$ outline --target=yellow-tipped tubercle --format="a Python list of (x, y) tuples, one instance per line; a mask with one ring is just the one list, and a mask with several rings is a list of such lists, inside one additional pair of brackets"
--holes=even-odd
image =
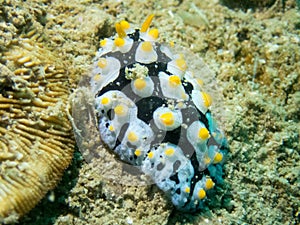
[(154, 151), (153, 153), (152, 151), (148, 153), (148, 156), (151, 160), (154, 156)]
[(198, 132), (198, 136), (201, 140), (205, 140), (209, 138), (210, 136), (209, 131), (205, 128), (200, 128)]
[(204, 189), (200, 189), (198, 193), (199, 200), (200, 199), (202, 199), (206, 197), (206, 193)]
[(214, 161), (214, 163), (218, 163), (222, 161), (223, 157), (222, 153), (218, 152), (215, 154)]
[(173, 148), (169, 148), (165, 150), (165, 154), (168, 156), (173, 156), (175, 151)]
[(106, 46), (107, 42), (107, 39), (106, 38), (100, 41), (100, 46), (102, 47)]
[(173, 125), (174, 121), (174, 116), (172, 112), (165, 112), (167, 113), (163, 113), (160, 117), (160, 119), (164, 125), (169, 126)]
[(119, 47), (120, 47), (124, 46), (125, 42), (126, 41), (122, 38), (119, 37), (114, 40), (114, 44)]
[(181, 71), (185, 71), (187, 69), (187, 65), (184, 59), (185, 58), (180, 57), (182, 58), (176, 59), (176, 64)]
[(147, 86), (145, 85), (147, 85), (145, 80), (141, 78), (139, 78), (134, 81), (134, 85), (136, 89), (141, 90)]
[(140, 149), (136, 149), (134, 153), (136, 156), (140, 156), (142, 153)]
[(205, 186), (206, 189), (208, 190), (213, 188), (214, 186), (214, 181), (213, 183), (212, 179), (208, 178), (206, 181)]
[(204, 103), (205, 107), (210, 107), (212, 103), (212, 98), (211, 97), (208, 93), (204, 92), (202, 92), (202, 96)]
[(99, 67), (102, 69), (106, 67), (107, 65), (107, 60), (104, 58), (100, 58), (98, 61), (97, 66), (98, 64), (98, 68)]
[(111, 125), (107, 128), (111, 131), (114, 131), (114, 127)]
[(142, 43), (141, 46), (142, 50), (146, 52), (151, 52), (153, 49), (151, 42), (147, 41), (146, 41)]
[(155, 29), (151, 29), (148, 33), (154, 40), (158, 38), (159, 34), (159, 33), (158, 29), (154, 28)]
[(186, 187), (184, 191), (187, 193), (190, 193), (190, 187)]
[(114, 109), (115, 114), (119, 116), (123, 116), (127, 114), (127, 110), (128, 110), (126, 106), (121, 105), (117, 105)]
[(130, 142), (134, 142), (138, 140), (138, 137), (135, 132), (131, 131), (131, 133), (130, 131), (127, 137)]
[(107, 97), (103, 97), (101, 101), (101, 104), (106, 105), (110, 102), (110, 99)]
[(181, 84), (181, 81), (179, 77), (175, 75), (171, 75), (170, 77), (169, 75), (169, 80), (170, 84), (174, 87), (176, 87)]

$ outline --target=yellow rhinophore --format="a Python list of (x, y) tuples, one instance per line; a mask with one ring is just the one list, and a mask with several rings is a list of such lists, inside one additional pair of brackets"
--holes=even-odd
[(140, 32), (142, 32), (142, 33), (147, 31), (150, 26), (151, 23), (154, 17), (154, 14), (152, 14), (148, 16), (144, 22), (141, 27)]
[(121, 27), (124, 31), (130, 28), (130, 24), (125, 20), (122, 20), (120, 23)]
[(126, 33), (123, 28), (121, 24), (120, 23), (116, 23), (115, 26), (116, 31), (119, 37), (119, 38), (123, 38), (127, 36)]

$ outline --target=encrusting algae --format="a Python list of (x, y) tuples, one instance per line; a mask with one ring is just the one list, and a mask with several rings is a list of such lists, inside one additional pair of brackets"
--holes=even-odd
[[(299, 9), (295, 0), (277, 1), (271, 7), (251, 9), (229, 9), (218, 1), (200, 0), (192, 1), (78, 1), (36, 1), (0, 0), (0, 93), (4, 91), (3, 87), (14, 87), (13, 82), (25, 75), (13, 74), (19, 68), (25, 68), (24, 64), (12, 60), (7, 60), (7, 53), (19, 48), (24, 40), (19, 38), (21, 33), (28, 33), (28, 26), (32, 25), (49, 39), (43, 42), (42, 50), (46, 55), (40, 65), (55, 65), (55, 71), (64, 61), (68, 66), (63, 68), (69, 71), (70, 84), (75, 88), (76, 80), (90, 71), (90, 64), (101, 39), (113, 35), (114, 23), (123, 19), (137, 25), (147, 15), (154, 13), (158, 16), (152, 24), (161, 29), (160, 40), (169, 41), (172, 36), (176, 45), (185, 46), (202, 57), (216, 73), (218, 83), (223, 90), (226, 113), (228, 123), (222, 124), (229, 142), (231, 151), (224, 170), (226, 180), (230, 181), (230, 187), (227, 192), (218, 189), (220, 198), (209, 202), (210, 211), (205, 211), (192, 215), (173, 213), (172, 207), (154, 185), (147, 186), (125, 186), (124, 177), (133, 185), (131, 177), (122, 173), (122, 165), (103, 146), (98, 148), (101, 155), (90, 163), (83, 163), (78, 174), (72, 181), (75, 186), (66, 194), (66, 184), (60, 183), (50, 197), (56, 196), (54, 202), (47, 198), (34, 210), (18, 222), (22, 224), (45, 224), (50, 221), (54, 224), (184, 224), (299, 224), (300, 219), (299, 194), (299, 107), (300, 101), (299, 86)], [(53, 175), (54, 171), (45, 171), (37, 182), (29, 184), (37, 194), (36, 184), (42, 182), (48, 188), (44, 180), (54, 183), (47, 175)], [(202, 11), (206, 23), (192, 23), (189, 16), (203, 16), (194, 8), (190, 9), (192, 4)], [(10, 211), (8, 216), (0, 216), (3, 224), (17, 222), (17, 214)], [(28, 115), (27, 120), (35, 121), (35, 115), (46, 115), (46, 108), (42, 108), (43, 112)], [(29, 140), (32, 145), (32, 153), (37, 157), (37, 141)], [(96, 132), (84, 145), (90, 145), (96, 142)], [(30, 126), (47, 133), (46, 129), (38, 123)], [(17, 100), (25, 99), (15, 88), (13, 91)], [(4, 129), (12, 129), (12, 125), (3, 124), (0, 116), (0, 126)], [(31, 39), (40, 40), (40, 35), (32, 34), (29, 30)], [(12, 171), (27, 177), (17, 166)], [(77, 171), (78, 167), (67, 171), (67, 176)], [(21, 104), (13, 104), (15, 110), (20, 109)], [(83, 160), (79, 153), (74, 162)], [(0, 164), (4, 161), (14, 161), (18, 159), (1, 159)], [(19, 200), (21, 195), (19, 190), (14, 198)], [(57, 118), (65, 118), (62, 106), (62, 117), (56, 114)], [(57, 58), (48, 55), (50, 49)], [(15, 79), (3, 79), (9, 74)], [(39, 201), (35, 195), (31, 195), (35, 202)], [(24, 198), (15, 204), (27, 202)], [(41, 45), (30, 41), (32, 46)], [(54, 215), (54, 206), (59, 214)], [(40, 82), (40, 86), (45, 87), (45, 83)], [(34, 91), (34, 96), (38, 98), (38, 93)], [(71, 147), (66, 149), (70, 155)], [(30, 61), (37, 61), (36, 56)], [(114, 181), (109, 175), (114, 174)], [(67, 83), (64, 89), (68, 92)], [(9, 118), (16, 121), (20, 118)], [(279, 5), (285, 3), (285, 8)], [(1, 143), (7, 139), (1, 138)], [(188, 12), (182, 16), (181, 12)], [(5, 112), (9, 109), (0, 109)], [(16, 148), (12, 145), (11, 150)]]
[(12, 42), (1, 58), (7, 63), (0, 65), (0, 116), (1, 120), (0, 127), (0, 223), (10, 223), (15, 221), (34, 207), (50, 189), (54, 188), (66, 168), (70, 164), (74, 148), (71, 126), (67, 118), (66, 105), (69, 91), (68, 86), (68, 76), (65, 68), (50, 51), (36, 40), (39, 36), (32, 32), (29, 38), (20, 38), (17, 42)]

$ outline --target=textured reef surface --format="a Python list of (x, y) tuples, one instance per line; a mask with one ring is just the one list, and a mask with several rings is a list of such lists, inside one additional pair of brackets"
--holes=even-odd
[[(1, 2), (1, 15), (8, 19), (14, 18), (10, 23), (1, 22), (0, 29), (0, 144), (0, 223), (12, 223), (27, 213), (44, 197), (47, 192), (55, 187), (72, 160), (75, 144), (72, 132), (72, 126), (67, 116), (66, 106), (69, 94), (69, 76), (64, 65), (45, 43), (43, 35), (33, 23), (20, 25), (23, 21), (14, 15), (15, 10), (9, 7), (4, 7)], [(28, 21), (32, 20), (29, 16)], [(26, 32), (22, 33), (23, 28)]]
[[(227, 184), (213, 187), (216, 194), (207, 199), (205, 207), (196, 214), (179, 213), (173, 210), (174, 206), (155, 185), (141, 185), (144, 175), (137, 176), (127, 172), (128, 168), (106, 148), (99, 146), (98, 130), (87, 130), (90, 140), (83, 140), (79, 145), (88, 149), (93, 149), (100, 154), (89, 158), (89, 164), (81, 159), (91, 154), (82, 156), (76, 149), (73, 162), (55, 189), (49, 192), (36, 208), (19, 220), (20, 224), (205, 224), (299, 224), (299, 159), (299, 114), (300, 96), (299, 92), (300, 50), (300, 16), (295, 0), (262, 1), (269, 3), (246, 7), (237, 5), (226, 7), (225, 1), (221, 5), (218, 0), (184, 1), (92, 1), (86, 0), (64, 1), (0, 1), (0, 63), (7, 67), (3, 54), (12, 41), (24, 34), (35, 34), (28, 28), (34, 26), (38, 34), (43, 34), (43, 39), (38, 41), (56, 57), (55, 64), (62, 65), (67, 72), (70, 87), (75, 89), (84, 75), (88, 78), (92, 69), (91, 64), (100, 45), (99, 41), (114, 34), (115, 23), (124, 19), (134, 25), (140, 25), (147, 15), (156, 14), (152, 25), (160, 30), (159, 43), (173, 41), (176, 45), (185, 47), (202, 58), (212, 71), (213, 76), (223, 95), (221, 113), (215, 112), (225, 120), (217, 118), (218, 123), (228, 140), (230, 150), (223, 168), (224, 178)], [(86, 128), (94, 126), (96, 122), (82, 116)], [(10, 216), (10, 222), (18, 219)], [(95, 110), (91, 107), (84, 110)], [(259, 1), (251, 1), (252, 5)]]

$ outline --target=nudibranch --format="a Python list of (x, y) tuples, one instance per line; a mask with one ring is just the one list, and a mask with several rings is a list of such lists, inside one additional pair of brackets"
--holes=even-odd
[(173, 49), (173, 43), (166, 45), (158, 42), (159, 30), (149, 28), (154, 15), (149, 15), (139, 29), (132, 29), (129, 23), (124, 20), (115, 24), (116, 32), (115, 36), (100, 41), (100, 48), (94, 60), (90, 81), (90, 88), (95, 99), (94, 103), (98, 129), (103, 142), (110, 149), (124, 162), (139, 167), (141, 171), (152, 179), (160, 189), (164, 191), (178, 210), (192, 212), (202, 208), (207, 200), (215, 185), (222, 182), (222, 167), (227, 146), (225, 137), (213, 118), (210, 110), (212, 103), (212, 97), (205, 91), (201, 72), (191, 70), (184, 55), (180, 53), (176, 54)]

